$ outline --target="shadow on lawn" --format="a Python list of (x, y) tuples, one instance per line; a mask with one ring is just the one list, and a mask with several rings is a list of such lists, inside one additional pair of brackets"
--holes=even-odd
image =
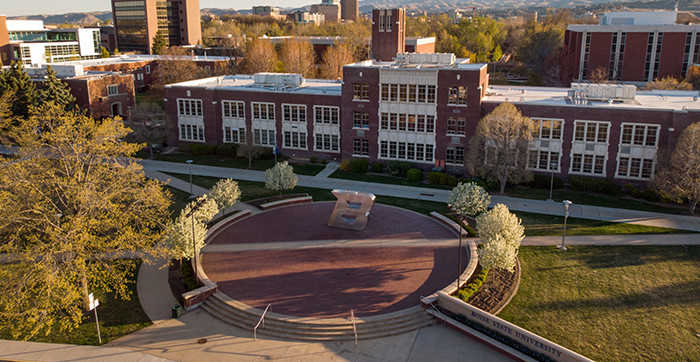
[(685, 260), (697, 261), (700, 260), (700, 246), (609, 246), (603, 247), (571, 246), (569, 252), (562, 255), (562, 258), (569, 258), (580, 261), (586, 266), (593, 269), (610, 268), (641, 265), (662, 262), (670, 260), (674, 260), (678, 261)]

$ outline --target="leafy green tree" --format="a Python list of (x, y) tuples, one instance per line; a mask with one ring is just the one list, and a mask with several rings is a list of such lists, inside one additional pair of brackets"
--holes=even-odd
[(281, 195), (283, 190), (293, 189), (296, 185), (298, 180), (297, 175), (293, 172), (293, 168), (286, 160), (280, 163), (279, 162), (273, 167), (265, 171), (265, 188), (272, 190), (279, 191)]
[(470, 141), (470, 165), (484, 176), (497, 180), (500, 184), (500, 193), (504, 193), (507, 182), (517, 183), (526, 180), (530, 174), (527, 168), (529, 142), (532, 137), (533, 124), (528, 117), (523, 116), (516, 106), (510, 103), (502, 103), (479, 121), (475, 135)]
[(71, 94), (67, 85), (56, 77), (56, 74), (52, 67), (48, 66), (46, 70), (45, 80), (42, 87), (38, 92), (37, 97), (39, 102), (42, 103), (52, 102), (57, 105), (67, 110), (75, 101), (75, 97)]
[(14, 61), (9, 67), (1, 73), (0, 80), (0, 93), (5, 93), (9, 91), (14, 94), (11, 111), (14, 116), (25, 118), (29, 116), (31, 106), (35, 105), (36, 95), (36, 89), (34, 84), (24, 69), (22, 63), (18, 61)]
[(486, 269), (499, 268), (512, 272), (514, 269), (519, 248), (521, 242), (524, 237), (524, 228), (521, 224), (521, 220), (515, 215), (509, 212), (508, 207), (502, 204), (497, 204), (493, 209), (480, 215), (477, 219), (477, 227), (482, 245), (478, 250), (479, 262), (482, 267)]
[(167, 47), (167, 42), (160, 30), (154, 35), (151, 50), (151, 54), (161, 54)]
[(108, 50), (103, 46), (101, 48), (101, 53), (100, 57), (103, 58), (109, 58), (110, 56), (110, 54)]
[(539, 75), (542, 71), (542, 67), (552, 55), (556, 53), (563, 45), (564, 29), (554, 25), (538, 23), (531, 19), (526, 25), (526, 29), (525, 34), (518, 48), (519, 59), (529, 67), (533, 71)]
[(98, 121), (76, 111), (66, 111), (52, 103), (40, 107), (21, 123), (11, 126), (9, 133), (19, 147), (13, 156), (0, 156), (2, 170), (0, 176), (0, 253), (12, 256), (13, 264), (0, 267), (0, 334), (23, 340), (36, 335), (75, 328), (83, 319), (88, 306), (88, 292), (92, 290), (112, 291), (125, 300), (130, 296), (127, 281), (134, 271), (134, 264), (117, 260), (140, 252), (146, 255), (165, 255), (157, 246), (166, 223), (170, 198), (160, 183), (146, 178), (139, 164), (133, 162), (131, 157), (140, 146), (122, 141), (128, 132), (121, 123), (110, 118)]

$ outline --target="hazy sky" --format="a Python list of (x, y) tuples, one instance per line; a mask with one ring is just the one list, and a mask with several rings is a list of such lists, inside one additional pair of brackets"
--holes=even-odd
[[(20, 1), (2, 0), (3, 4), (0, 7), (0, 14), (4, 14), (9, 16), (24, 15), (49, 14), (60, 14), (72, 12), (85, 12), (111, 10), (111, 0), (30, 0), (26, 2)], [(200, 8), (223, 8), (244, 9), (251, 9), (253, 5), (272, 5), (280, 7), (298, 7), (315, 3), (320, 3), (320, 0), (200, 0)]]

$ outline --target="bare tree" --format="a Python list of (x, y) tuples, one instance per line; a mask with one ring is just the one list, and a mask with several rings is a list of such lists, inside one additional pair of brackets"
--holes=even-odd
[(674, 198), (680, 203), (684, 201), (688, 201), (690, 214), (694, 214), (695, 207), (700, 200), (700, 122), (695, 122), (685, 129), (678, 140), (669, 160), (663, 164), (667, 165), (660, 168), (656, 174), (654, 182), (658, 189)]
[(133, 131), (127, 137), (128, 141), (138, 143), (145, 143), (149, 150), (151, 159), (154, 157), (154, 146), (161, 144), (166, 140), (166, 133), (165, 129), (166, 119), (165, 112), (160, 104), (153, 102), (140, 102), (131, 111), (128, 119), (123, 123)]
[(274, 72), (277, 67), (278, 59), (274, 47), (268, 40), (255, 39), (248, 43), (246, 50), (244, 70), (248, 73), (253, 74), (263, 72)]
[(197, 75), (197, 67), (195, 63), (190, 57), (185, 49), (178, 47), (171, 47), (163, 51), (163, 58), (157, 61), (156, 68), (154, 72), (154, 76), (153, 87), (162, 91), (164, 85), (195, 79)]
[(248, 160), (248, 168), (252, 168), (252, 163), (253, 159), (257, 158), (265, 152), (265, 148), (258, 146), (253, 144), (253, 131), (245, 132), (245, 143), (238, 146), (237, 153), (238, 157), (246, 157)]
[(481, 174), (488, 178), (495, 178), (500, 183), (500, 193), (504, 193), (507, 182), (517, 183), (526, 180), (529, 175), (527, 168), (528, 148), (532, 135), (533, 124), (528, 117), (522, 116), (521, 112), (511, 103), (502, 103), (490, 113), (481, 119), (477, 127), (476, 135), (470, 141), (470, 165)]
[(323, 57), (321, 69), (321, 77), (327, 79), (342, 79), (343, 75), (342, 70), (344, 65), (349, 64), (353, 62), (353, 55), (347, 46), (343, 44), (337, 44), (327, 49), (324, 54)]
[(315, 56), (311, 43), (289, 38), (282, 43), (281, 50), (281, 58), (284, 68), (287, 73), (297, 73), (301, 74), (306, 78), (310, 78), (314, 76), (315, 72)]

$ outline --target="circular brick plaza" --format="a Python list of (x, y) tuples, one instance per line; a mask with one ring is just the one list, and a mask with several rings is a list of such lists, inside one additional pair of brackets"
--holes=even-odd
[[(335, 202), (319, 202), (278, 208), (258, 214), (227, 226), (213, 236), (202, 252), (202, 268), (210, 279), (218, 284), (219, 290), (232, 298), (262, 310), (270, 303), (274, 312), (293, 316), (324, 318), (347, 316), (352, 308), (357, 316), (377, 315), (409, 308), (419, 304), (421, 296), (429, 295), (453, 282), (457, 275), (457, 239), (455, 234), (434, 219), (403, 209), (375, 204), (371, 211), (367, 227), (361, 231), (327, 227)], [(468, 255), (462, 250), (462, 268), (468, 264)]]

